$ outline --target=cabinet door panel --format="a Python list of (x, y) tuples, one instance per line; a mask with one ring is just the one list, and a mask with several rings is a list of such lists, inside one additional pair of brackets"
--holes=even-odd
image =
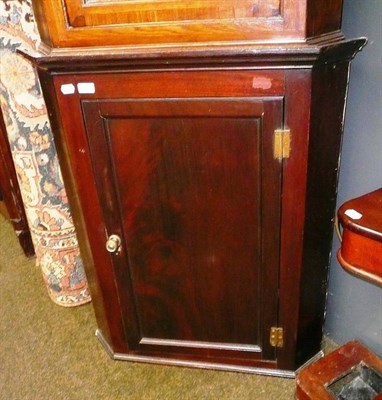
[(270, 324), (277, 324), (277, 304), (281, 169), (279, 162), (272, 158), (272, 132), (282, 123), (282, 101), (278, 99), (174, 99), (102, 101), (84, 101), (83, 106), (93, 167), (108, 234), (119, 233), (123, 239), (121, 251), (112, 257), (117, 272), (121, 274), (119, 285), (130, 350), (144, 354), (163, 352), (170, 354), (208, 355), (217, 358), (274, 359), (275, 353), (268, 343)]
[(281, 7), (281, 0), (221, 0), (218, 2), (215, 0), (205, 0), (201, 1), (187, 0), (165, 0), (137, 1), (115, 0), (102, 1), (96, 0), (85, 1), (75, 0), (64, 0), (66, 7), (68, 19), (72, 27), (88, 26), (109, 25), (112, 23), (115, 25), (145, 23), (159, 23), (169, 21), (175, 22), (177, 21), (218, 20), (252, 18), (261, 18), (280, 17)]

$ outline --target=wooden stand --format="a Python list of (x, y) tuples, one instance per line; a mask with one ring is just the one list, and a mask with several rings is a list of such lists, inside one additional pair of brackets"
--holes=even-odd
[[(382, 400), (382, 360), (357, 341), (352, 341), (326, 356), (303, 369), (297, 376), (297, 383), (296, 398), (299, 400), (332, 400), (337, 398), (342, 399), (351, 397), (335, 397), (344, 389), (352, 393), (352, 399), (362, 399), (366, 398), (376, 400)], [(373, 397), (365, 397), (357, 396), (357, 390), (372, 393), (376, 391), (377, 395)]]

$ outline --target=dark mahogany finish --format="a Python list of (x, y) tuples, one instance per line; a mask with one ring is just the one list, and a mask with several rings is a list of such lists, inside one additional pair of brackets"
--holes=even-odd
[[(82, 74), (62, 74), (67, 57), (40, 59), (40, 75), (48, 103), (60, 110), (53, 122), (76, 217), (84, 255), (88, 261), (90, 279), (98, 281), (93, 294), (100, 332), (116, 358), (175, 363), (198, 366), (207, 365), (219, 368), (243, 370), (271, 369), (293, 370), (319, 351), (325, 302), (325, 287), (334, 204), (338, 156), (349, 59), (363, 42), (344, 43), (310, 52), (312, 68), (291, 69), (294, 55), (269, 57), (267, 71), (256, 69), (256, 57), (239, 59), (236, 65), (246, 64), (234, 72), (234, 56), (227, 56), (229, 67), (204, 69), (198, 64), (186, 65), (187, 55), (165, 68), (154, 69), (150, 58), (138, 60), (142, 72), (130, 70), (134, 64), (129, 55), (119, 57), (117, 66), (126, 71), (107, 73), (114, 64), (117, 56), (93, 58), (93, 74), (80, 57), (71, 59), (70, 69)], [(281, 163), (273, 158), (273, 130), (284, 126), (291, 130), (291, 155)], [(272, 326), (284, 327), (284, 347), (275, 349), (269, 345), (269, 333)], [(107, 236), (114, 233), (122, 236), (123, 244), (118, 254), (110, 254), (104, 249)], [(77, 83), (94, 82), (95, 94), (78, 94)], [(76, 89), (73, 95), (62, 95), (61, 85), (72, 83)], [(327, 240), (326, 249), (313, 246), (316, 233)], [(210, 61), (219, 65), (225, 60), (215, 55)], [(342, 92), (342, 97), (330, 96), (334, 89)], [(320, 182), (322, 190), (313, 185), (313, 180)], [(328, 216), (321, 215), (321, 204)], [(343, 62), (334, 63), (336, 55)], [(263, 66), (267, 61), (259, 54)], [(175, 68), (183, 62), (186, 68)], [(307, 54), (308, 49), (296, 50)]]
[(30, 257), (34, 255), (34, 249), (26, 216), (15, 169), (7, 136), (6, 135), (6, 130), (2, 112), (0, 108), (0, 200), (4, 203), (7, 213), (6, 217), (10, 219), (12, 223), (21, 246), (26, 256)]
[[(331, 0), (319, 8), (313, 0), (234, 1), (215, 2), (171, 1), (156, 1), (156, 13), (151, 13), (153, 2), (84, 2), (65, 0), (66, 8), (52, 17), (56, 0), (34, 1), (44, 40), (54, 47), (49, 56), (35, 59), (50, 115), (65, 180), (90, 282), (101, 342), (115, 359), (132, 360), (293, 376), (293, 371), (319, 351), (325, 307), (327, 273), (335, 203), (338, 165), (350, 59), (365, 45), (365, 39), (345, 40), (340, 31), (342, 0)], [(290, 130), (290, 154), (281, 160), (273, 154), (275, 129)], [(121, 244), (117, 252), (108, 253), (104, 245), (111, 234), (120, 235)], [(283, 328), (283, 342), (276, 348), (269, 342), (271, 328)], [(124, 43), (125, 48), (58, 49), (62, 46), (92, 46)], [(79, 90), (84, 82), (88, 92)]]

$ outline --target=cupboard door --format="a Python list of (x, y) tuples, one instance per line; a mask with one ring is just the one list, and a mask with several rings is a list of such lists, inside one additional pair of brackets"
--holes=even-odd
[(108, 235), (117, 234), (123, 239), (119, 250), (111, 255), (119, 293), (129, 352), (142, 355), (215, 361), (252, 365), (253, 360), (275, 360), (276, 353), (269, 343), (269, 330), (277, 323), (281, 174), (281, 163), (273, 158), (273, 131), (282, 125), (282, 100), (278, 98), (201, 98), (178, 99), (83, 100), (82, 104), (96, 185)]

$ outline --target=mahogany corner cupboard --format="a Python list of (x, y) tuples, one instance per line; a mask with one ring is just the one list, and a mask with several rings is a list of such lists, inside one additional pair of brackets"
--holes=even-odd
[(42, 0), (33, 2), (46, 54), (33, 60), (37, 68), (47, 104), (91, 288), (98, 325), (97, 336), (114, 359), (290, 376), (297, 368), (320, 352), (339, 160), (350, 60), (365, 45), (365, 39), (345, 40), (340, 30), (342, 1), (338, 0), (323, 2), (287, 0), (199, 1), (122, 1)]

